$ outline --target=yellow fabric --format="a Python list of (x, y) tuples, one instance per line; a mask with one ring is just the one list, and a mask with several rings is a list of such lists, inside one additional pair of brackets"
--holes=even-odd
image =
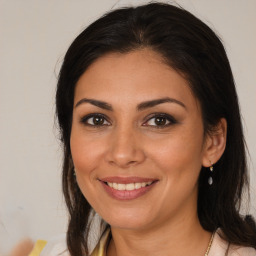
[(106, 252), (108, 241), (109, 243), (110, 235), (110, 229), (107, 229), (103, 235), (99, 242), (93, 251), (91, 255), (92, 256), (106, 256)]
[[(96, 246), (91, 255), (92, 256), (106, 256), (106, 251), (107, 247), (110, 237), (110, 229), (107, 229), (102, 236), (99, 242)], [(40, 256), (40, 254), (46, 245), (47, 243), (47, 241), (42, 240), (38, 240), (35, 245), (32, 251), (28, 256)]]
[(32, 251), (28, 256), (39, 256), (43, 249), (47, 243), (47, 241), (42, 240), (38, 240), (35, 245)]

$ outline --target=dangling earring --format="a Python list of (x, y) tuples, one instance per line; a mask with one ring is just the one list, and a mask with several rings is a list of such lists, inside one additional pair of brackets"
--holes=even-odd
[[(208, 180), (208, 184), (211, 185), (213, 184), (213, 180), (212, 176), (209, 176)], [(213, 165), (211, 161), (210, 160), (211, 165), (210, 168), (209, 167), (211, 174), (213, 171)]]
[(73, 174), (75, 180), (76, 178), (76, 170), (77, 169), (73, 168)]

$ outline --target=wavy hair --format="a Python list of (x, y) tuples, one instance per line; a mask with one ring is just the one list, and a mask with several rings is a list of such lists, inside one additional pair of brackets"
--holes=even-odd
[(108, 53), (127, 53), (138, 49), (149, 48), (162, 56), (163, 61), (185, 77), (194, 95), (198, 100), (201, 106), (205, 133), (211, 132), (218, 123), (221, 118), (225, 118), (227, 122), (227, 137), (226, 148), (222, 156), (215, 166), (214, 177), (214, 185), (208, 186), (207, 180), (210, 172), (203, 166), (199, 177), (198, 214), (200, 222), (203, 228), (211, 232), (220, 227), (227, 241), (239, 245), (256, 247), (256, 232), (255, 223), (251, 217), (244, 217), (239, 214), (243, 191), (248, 185), (248, 179), (245, 144), (237, 95), (230, 65), (223, 45), (217, 35), (205, 24), (189, 12), (181, 8), (162, 3), (152, 3), (141, 6), (117, 9), (106, 14), (87, 27), (73, 42), (66, 53), (59, 75), (56, 96), (56, 113), (59, 126), (64, 153), (62, 182), (64, 195), (69, 213), (69, 222), (67, 236), (68, 248), (72, 256), (88, 255), (88, 235), (90, 231), (90, 217), (93, 210), (81, 192), (73, 176), (73, 165), (70, 147), (70, 138), (75, 84), (81, 76), (94, 61)]

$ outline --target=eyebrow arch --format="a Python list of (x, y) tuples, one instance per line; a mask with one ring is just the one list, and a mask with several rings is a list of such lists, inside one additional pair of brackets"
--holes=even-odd
[(106, 110), (113, 111), (113, 109), (111, 105), (105, 102), (97, 100), (84, 98), (82, 99), (76, 103), (75, 108), (84, 103), (89, 103), (93, 105)]
[[(166, 97), (164, 98), (163, 98), (147, 101), (138, 104), (137, 109), (139, 111), (145, 110), (145, 109), (153, 107), (160, 104), (167, 103), (175, 103), (181, 106), (186, 109), (187, 109), (185, 105), (185, 104), (178, 100), (172, 98)], [(113, 107), (110, 104), (103, 101), (101, 101), (93, 99), (84, 98), (82, 99), (76, 103), (75, 108), (84, 103), (89, 103), (93, 105), (106, 110), (113, 111)]]
[(175, 103), (181, 106), (187, 110), (186, 106), (185, 105), (185, 104), (178, 100), (172, 98), (166, 97), (164, 98), (162, 98), (148, 101), (140, 103), (137, 107), (137, 110), (140, 111), (144, 110), (145, 109), (153, 107), (160, 104), (167, 103)]

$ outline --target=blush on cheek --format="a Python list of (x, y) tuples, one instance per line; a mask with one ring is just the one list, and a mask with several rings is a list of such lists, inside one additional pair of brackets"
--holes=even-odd
[(71, 148), (71, 152), (72, 158), (74, 163), (77, 168), (82, 166), (84, 165), (88, 165), (91, 161), (92, 163), (92, 159), (96, 153), (96, 148), (92, 149), (82, 142), (82, 139), (72, 139), (71, 142), (70, 146)]

